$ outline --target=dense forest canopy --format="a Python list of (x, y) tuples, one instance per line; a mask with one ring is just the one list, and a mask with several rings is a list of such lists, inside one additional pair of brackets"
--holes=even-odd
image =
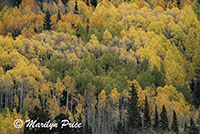
[[(145, 132), (157, 133), (161, 132), (176, 133), (183, 132), (193, 134), (198, 134), (198, 129), (200, 125), (200, 17), (200, 0), (126, 0), (126, 1), (114, 0), (0, 0), (0, 113), (0, 133), (6, 134), (23, 132), (28, 134), (34, 131), (36, 133), (51, 133), (62, 132), (88, 134), (92, 133), (97, 134), (124, 134), (124, 128), (135, 127), (133, 132), (132, 130), (125, 133), (135, 133), (135, 129), (144, 128)], [(84, 127), (79, 130), (72, 130), (68, 128), (51, 132), (41, 129), (31, 130), (23, 128), (19, 129), (13, 127), (14, 120), (20, 118), (24, 120), (29, 119), (35, 119), (34, 116), (38, 116), (38, 120), (42, 121), (50, 119), (56, 121), (67, 118), (73, 121), (77, 121), (82, 122)], [(130, 116), (133, 111), (137, 118)], [(137, 120), (136, 124), (132, 123)]]

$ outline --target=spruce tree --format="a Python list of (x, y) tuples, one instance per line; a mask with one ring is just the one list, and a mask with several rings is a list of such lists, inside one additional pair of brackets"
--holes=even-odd
[(165, 107), (163, 104), (162, 112), (160, 114), (160, 129), (163, 131), (168, 131), (169, 130), (168, 125), (169, 127), (168, 122), (167, 112)]
[(47, 8), (47, 10), (44, 20), (43, 29), (46, 30), (51, 30), (51, 25), (52, 27), (51, 21), (51, 17), (50, 12)]
[(81, 114), (79, 114), (78, 121), (78, 123), (82, 123), (81, 128), (77, 129), (74, 129), (75, 133), (80, 134), (84, 134), (83, 121)]
[(66, 6), (68, 2), (68, 0), (61, 0), (64, 5)]
[(62, 134), (67, 134), (65, 133), (70, 134), (72, 133), (72, 128), (68, 127), (70, 126), (66, 126), (62, 128), (61, 129), (62, 124), (62, 120), (65, 120), (69, 118), (69, 115), (68, 114), (64, 114), (62, 113), (60, 114), (55, 117), (55, 121), (58, 123), (58, 127), (52, 131), (55, 133)]
[(140, 130), (142, 127), (142, 122), (139, 109), (137, 105), (138, 101), (137, 91), (136, 90), (133, 84), (132, 83), (132, 88), (130, 92), (131, 97), (129, 98), (128, 107), (128, 120), (127, 124), (129, 129), (129, 131), (135, 131), (133, 132)]
[(151, 126), (151, 120), (149, 112), (149, 106), (147, 96), (145, 98), (145, 103), (144, 116), (144, 127), (145, 129), (149, 129)]
[(62, 19), (61, 18), (60, 10), (58, 10), (57, 18), (57, 22)]
[(89, 5), (89, 0), (86, 0), (86, 5), (89, 6), (90, 4)]
[(196, 127), (195, 123), (191, 117), (190, 122), (189, 134), (199, 134), (199, 130), (197, 126)]
[(116, 133), (119, 134), (125, 134), (125, 127), (121, 121), (119, 121), (117, 125)]
[(155, 131), (159, 131), (159, 118), (157, 109), (157, 105), (155, 105), (155, 114), (154, 123), (153, 127)]
[(22, 0), (16, 0), (14, 1), (15, 3), (13, 4), (19, 8), (20, 3), (21, 5)]
[(89, 19), (87, 17), (87, 24), (86, 31), (88, 35), (89, 32)]
[[(51, 116), (49, 112), (48, 111), (38, 107), (39, 106), (35, 106), (32, 110), (28, 111), (28, 117), (31, 118), (29, 119), (34, 121), (37, 120), (37, 122), (46, 122), (50, 120), (51, 120)], [(52, 132), (53, 131), (45, 128), (38, 128), (24, 127), (24, 134), (41, 134), (39, 133), (44, 134), (51, 134)], [(26, 127), (26, 124), (25, 125)]]
[(177, 134), (179, 133), (178, 125), (177, 118), (175, 110), (173, 112), (173, 119), (171, 127), (171, 130)]
[(97, 0), (91, 0), (91, 2), (92, 6), (96, 7), (97, 5)]
[(185, 122), (184, 129), (184, 133), (188, 134), (186, 133), (188, 133), (188, 127), (187, 122)]
[(78, 14), (78, 7), (77, 0), (76, 0), (74, 10), (74, 14)]
[[(8, 7), (12, 7), (12, 8), (16, 6), (19, 8), (20, 3), (21, 5), (22, 0), (5, 0), (5, 4), (6, 3)], [(0, 4), (4, 2), (3, 0), (0, 0)]]
[(92, 134), (92, 130), (91, 126), (89, 126), (87, 119), (83, 130), (83, 134)]

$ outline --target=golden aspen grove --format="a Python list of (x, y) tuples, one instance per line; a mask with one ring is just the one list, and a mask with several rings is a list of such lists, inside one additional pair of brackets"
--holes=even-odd
[[(200, 134), (200, 0), (0, 0), (0, 134)], [(39, 124), (28, 128), (27, 120), (31, 120), (43, 123), (48, 121), (52, 123), (58, 123), (57, 127), (50, 129)], [(80, 128), (74, 128), (70, 126), (61, 127), (61, 122), (65, 119), (73, 123), (74, 122), (82, 123)], [(14, 123), (17, 119), (22, 120), (23, 124), (21, 127), (17, 128)]]

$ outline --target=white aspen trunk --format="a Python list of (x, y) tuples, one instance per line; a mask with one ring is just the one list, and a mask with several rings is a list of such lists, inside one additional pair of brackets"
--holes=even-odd
[(5, 107), (8, 107), (8, 100), (7, 93), (5, 93)]
[(67, 92), (66, 105), (66, 109), (70, 109), (68, 107), (68, 92)]
[(71, 97), (71, 103), (70, 110), (72, 113), (72, 104), (73, 106), (72, 102), (73, 104), (73, 99)]

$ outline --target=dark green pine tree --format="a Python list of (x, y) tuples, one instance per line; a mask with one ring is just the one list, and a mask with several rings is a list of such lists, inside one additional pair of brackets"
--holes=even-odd
[(8, 7), (13, 7), (17, 6), (19, 8), (20, 3), (21, 5), (22, 0), (0, 0), (0, 4), (4, 2), (6, 3)]
[(89, 19), (87, 17), (87, 24), (86, 31), (88, 35), (89, 32)]
[(86, 5), (89, 6), (90, 6), (89, 1), (90, 0), (86, 0)]
[(57, 22), (62, 19), (61, 18), (60, 10), (58, 10), (57, 18)]
[(161, 131), (168, 131), (169, 130), (168, 125), (169, 127), (168, 122), (167, 112), (165, 107), (163, 104), (162, 112), (160, 114), (160, 127)]
[(74, 14), (78, 14), (78, 7), (77, 0), (76, 0), (74, 10)]
[(190, 122), (189, 134), (199, 134), (199, 130), (197, 126), (196, 127), (195, 123), (191, 117)]
[(184, 129), (184, 133), (188, 134), (186, 133), (188, 133), (188, 127), (187, 122), (185, 122)]
[(151, 120), (149, 112), (149, 106), (147, 96), (145, 96), (145, 103), (144, 116), (144, 127), (145, 129), (149, 129), (151, 126)]
[(179, 133), (178, 122), (177, 123), (177, 118), (175, 110), (173, 110), (173, 120), (171, 126), (171, 131), (175, 132), (177, 134)]
[(159, 118), (157, 109), (157, 105), (155, 105), (155, 114), (154, 123), (153, 127), (155, 131), (159, 131)]
[(92, 6), (96, 7), (97, 5), (97, 0), (91, 0), (91, 2)]
[(126, 132), (125, 131), (125, 127), (121, 121), (119, 121), (117, 125), (116, 132), (118, 134), (125, 134)]
[(51, 21), (51, 17), (50, 12), (47, 8), (46, 14), (44, 19), (43, 28), (45, 30), (51, 30), (51, 25), (52, 27)]
[(137, 105), (138, 101), (137, 91), (136, 90), (133, 84), (132, 83), (132, 88), (130, 92), (131, 97), (129, 98), (128, 107), (128, 117), (127, 124), (130, 132), (131, 131), (135, 132), (141, 130), (142, 126), (142, 122), (139, 109)]
[(66, 6), (68, 2), (68, 0), (61, 0), (64, 5)]
[[(50, 113), (46, 110), (42, 109), (37, 106), (35, 106), (34, 109), (28, 112), (28, 115), (31, 121), (32, 119), (33, 121), (37, 120), (37, 122), (46, 122), (50, 120), (51, 120), (51, 116)], [(52, 131), (48, 129), (44, 128), (34, 128), (24, 127), (24, 134), (52, 134)], [(25, 125), (26, 127), (26, 124)]]
[(92, 130), (91, 126), (89, 126), (87, 119), (85, 125), (83, 129), (83, 134), (92, 134)]
[(62, 113), (60, 114), (55, 117), (55, 121), (58, 123), (58, 127), (55, 129), (53, 129), (53, 133), (64, 134), (68, 133), (66, 134), (72, 134), (72, 128), (71, 128), (68, 126), (66, 126), (62, 128), (61, 127), (62, 123), (61, 125), (63, 119), (64, 120), (65, 120), (69, 118), (69, 117), (68, 113), (67, 115)]
[(78, 123), (82, 123), (81, 128), (75, 129), (73, 129), (74, 132), (72, 133), (77, 134), (84, 134), (84, 130), (83, 125), (82, 121), (83, 123), (81, 114), (79, 114), (78, 121)]
[(84, 42), (88, 41), (85, 39), (87, 39), (86, 37), (87, 35), (86, 30), (83, 26), (79, 24), (76, 30), (76, 33), (75, 33), (78, 38), (80, 37)]
[(14, 0), (15, 4), (13, 4), (19, 8), (20, 3), (21, 5), (22, 0), (15, 0), (15, 2)]

